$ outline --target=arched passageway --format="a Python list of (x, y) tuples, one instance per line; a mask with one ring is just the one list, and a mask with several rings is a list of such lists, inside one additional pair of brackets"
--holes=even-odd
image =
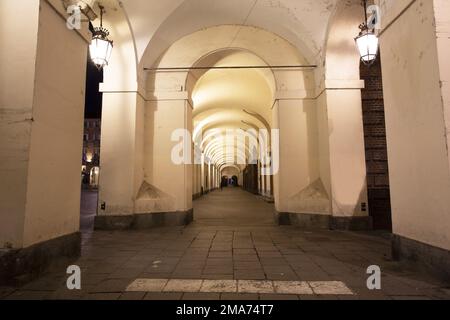
[[(160, 255), (163, 250), (176, 251), (157, 227), (171, 227), (178, 231), (168, 233), (189, 261), (195, 249), (202, 248), (201, 278), (212, 274), (210, 260), (225, 254), (223, 274), (242, 280), (240, 257), (248, 252), (257, 259), (258, 277), (272, 281), (284, 273), (290, 279), (314, 276), (313, 272), (302, 273), (306, 261), (283, 259), (293, 251), (298, 256), (313, 248), (306, 265), (325, 270), (323, 255), (342, 267), (340, 275), (363, 271), (367, 263), (382, 263), (376, 241), (360, 242), (360, 238), (328, 230), (366, 230), (372, 227), (364, 130), (360, 58), (353, 42), (363, 17), (359, 0), (278, 1), (220, 0), (100, 0), (107, 10), (104, 23), (116, 45), (99, 90), (103, 93), (102, 144), (100, 165), (98, 213), (95, 220), (96, 230), (150, 229), (139, 243), (142, 233), (132, 232), (131, 244)], [(0, 260), (8, 259), (8, 271), (20, 272), (22, 267), (39, 269), (60, 253), (80, 253), (79, 198), (79, 170), (82, 136), (82, 106), (87, 46), (91, 38), (86, 24), (76, 30), (67, 29), (63, 1), (32, 1), (26, 6), (15, 0), (1, 0), (0, 16), (9, 30), (2, 39), (2, 87), (1, 166), (4, 182), (1, 186)], [(392, 215), (394, 258), (417, 258), (448, 279), (450, 169), (448, 147), (448, 71), (444, 59), (448, 52), (448, 7), (443, 0), (378, 0), (383, 17), (380, 35)], [(252, 193), (271, 199), (276, 223), (266, 229), (233, 227), (225, 232), (212, 221), (217, 218), (233, 225), (235, 215), (257, 225), (267, 219), (270, 205), (237, 188), (218, 192), (222, 175), (236, 174), (239, 184)], [(102, 245), (124, 240), (121, 232), (117, 238), (99, 231), (93, 235), (93, 252), (101, 253), (106, 262), (113, 249)], [(223, 211), (226, 196), (245, 209), (246, 217), (239, 211)], [(274, 271), (258, 257), (275, 255), (282, 271)], [(167, 261), (168, 276), (186, 275), (187, 270)], [(36, 251), (45, 255), (38, 262), (18, 264), (17, 256), (33, 257)], [(193, 222), (197, 205), (200, 219), (209, 225), (198, 228)], [(154, 241), (164, 249), (155, 253), (148, 242)], [(22, 19), (17, 20), (10, 13), (19, 7)], [(28, 36), (18, 39), (12, 31), (20, 30)], [(250, 206), (265, 212), (260, 220)], [(346, 255), (337, 258), (335, 243)], [(216, 217), (207, 207), (215, 203)], [(238, 132), (245, 132), (240, 148)], [(332, 270), (319, 277), (333, 276)], [(390, 247), (381, 239), (383, 250)], [(115, 270), (112, 277), (124, 276)], [(359, 256), (358, 262), (347, 258)], [(258, 134), (266, 129), (268, 136)]]
[[(261, 160), (259, 156), (260, 146), (259, 130), (265, 130), (270, 134), (272, 119), (272, 107), (274, 102), (275, 80), (272, 72), (267, 64), (255, 54), (243, 49), (226, 49), (213, 52), (197, 61), (188, 77), (187, 87), (191, 95), (193, 111), (193, 136), (194, 150), (198, 153), (197, 157), (200, 163), (194, 163), (193, 176), (193, 188), (194, 198), (198, 198), (202, 192), (206, 192), (229, 186), (240, 187), (255, 194), (270, 194), (270, 188), (265, 185), (271, 180), (271, 176), (262, 172)], [(213, 175), (206, 178), (206, 184), (199, 183), (206, 171), (210, 172), (212, 166)], [(245, 214), (245, 206), (241, 206), (242, 214), (248, 223), (251, 214)], [(254, 169), (251, 178), (247, 173), (250, 168)], [(261, 66), (261, 68), (251, 68), (251, 66)], [(254, 223), (258, 220), (253, 215)], [(233, 204), (238, 206), (242, 201)]]

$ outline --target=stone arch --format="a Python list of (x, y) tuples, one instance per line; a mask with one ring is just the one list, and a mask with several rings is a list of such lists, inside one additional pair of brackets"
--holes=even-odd
[(320, 173), (323, 184), (323, 189), (330, 197), (330, 210), (333, 221), (341, 220), (347, 223), (356, 219), (361, 221), (364, 226), (369, 226), (368, 212), (363, 208), (367, 201), (366, 166), (365, 161), (364, 134), (362, 118), (362, 109), (361, 90), (364, 86), (364, 82), (360, 80), (359, 68), (360, 64), (360, 58), (355, 45), (354, 39), (359, 33), (359, 25), (364, 19), (362, 6), (360, 0), (339, 0), (328, 25), (328, 30), (324, 49), (323, 62), (317, 70), (317, 108), (319, 124), (319, 152), (322, 156), (320, 160)]
[[(251, 51), (246, 48), (232, 47), (234, 48), (223, 48), (215, 50), (199, 58), (193, 65), (194, 68), (199, 67), (215, 66), (230, 55), (234, 53), (247, 53), (249, 57), (253, 57), (252, 61), (246, 61), (250, 64), (268, 67), (271, 65), (255, 52)], [(185, 84), (185, 88), (190, 94), (190, 99), (197, 80), (207, 73), (209, 69), (201, 69), (199, 70), (191, 70), (188, 74)], [(256, 69), (267, 82), (273, 95), (275, 95), (276, 89), (276, 78), (272, 69)]]
[[(146, 67), (158, 68), (171, 67), (175, 66), (180, 67), (193, 67), (200, 64), (208, 57), (215, 57), (212, 55), (229, 50), (238, 49), (253, 54), (266, 64), (270, 66), (281, 65), (308, 65), (308, 62), (294, 46), (284, 39), (279, 36), (268, 31), (253, 27), (245, 26), (222, 25), (201, 30), (180, 39), (170, 46), (158, 60), (151, 66)], [(184, 72), (173, 72), (170, 76), (159, 73), (153, 73), (147, 77), (147, 90), (151, 91), (168, 90), (176, 88), (185, 91), (189, 86), (188, 71)], [(287, 86), (282, 76), (283, 72), (277, 71), (273, 73), (276, 80), (276, 90), (280, 90)], [(169, 88), (167, 85), (169, 79), (172, 83)], [(142, 60), (145, 66), (146, 57), (145, 55)], [(233, 42), (232, 48), (228, 45)], [(191, 45), (195, 42), (195, 46)]]
[(324, 61), (325, 69), (323, 75), (325, 79), (340, 80), (359, 80), (360, 57), (356, 48), (354, 39), (360, 32), (359, 26), (364, 19), (363, 10), (360, 0), (339, 0), (333, 14), (329, 22), (328, 27), (326, 40), (324, 48)]
[[(110, 37), (114, 42), (114, 46), (110, 61), (107, 67), (104, 68), (104, 83), (102, 84), (101, 91), (106, 92), (112, 92), (120, 90), (125, 91), (138, 91), (138, 86), (139, 78), (142, 76), (138, 70), (138, 58), (134, 35), (126, 10), (118, 0), (111, 0), (101, 3), (105, 8), (105, 13), (103, 19), (103, 23), (110, 33)], [(97, 5), (94, 10), (99, 11)], [(99, 23), (96, 20), (94, 24)]]

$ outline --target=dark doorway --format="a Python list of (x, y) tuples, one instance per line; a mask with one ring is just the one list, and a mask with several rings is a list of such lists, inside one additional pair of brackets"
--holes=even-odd
[(245, 169), (243, 173), (243, 189), (254, 194), (259, 194), (258, 185), (258, 167), (257, 163), (252, 165), (248, 165)]
[(365, 81), (365, 87), (362, 91), (362, 101), (364, 128), (366, 158), (369, 207), (370, 214), (373, 220), (373, 225), (375, 230), (387, 230), (392, 231), (391, 202), (390, 199), (389, 174), (386, 132), (384, 103), (383, 94), (382, 71), (379, 56), (377, 60), (372, 66), (366, 66), (362, 64), (360, 68), (361, 75), (361, 79)]

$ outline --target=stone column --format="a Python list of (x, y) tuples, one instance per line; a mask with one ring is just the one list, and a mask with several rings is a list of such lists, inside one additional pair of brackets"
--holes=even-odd
[(424, 262), (435, 274), (450, 279), (450, 235), (450, 173), (448, 145), (449, 141), (450, 113), (450, 67), (448, 63), (448, 57), (450, 53), (449, 27), (450, 7), (448, 1), (389, 1), (385, 0), (381, 2), (383, 11), (383, 27), (380, 40), (383, 77), (391, 193), (395, 257)]
[(137, 92), (137, 88), (125, 88), (109, 87), (106, 82), (101, 88), (103, 96), (102, 132), (101, 151), (101, 174), (99, 192), (99, 202), (98, 215), (96, 219), (96, 229), (116, 229), (129, 228), (133, 223), (135, 211), (135, 202), (141, 187), (143, 179), (143, 164), (144, 146), (143, 142), (144, 116), (144, 100), (141, 94)]
[(328, 217), (330, 210), (330, 203), (321, 181), (319, 173), (317, 139), (318, 135), (316, 113), (316, 106), (313, 100), (305, 100), (303, 96), (295, 92), (288, 93), (278, 93), (278, 100), (274, 108), (275, 129), (279, 129), (280, 134), (279, 141), (279, 172), (274, 176), (275, 204), (278, 214), (277, 218), (280, 224), (289, 224), (308, 227), (325, 226), (324, 217)]
[(0, 169), (1, 173), (0, 196), (0, 282), (13, 281), (16, 276), (41, 270), (55, 258), (79, 254), (81, 242), (79, 232), (80, 210), (81, 168), (87, 50), (89, 39), (87, 24), (83, 24), (81, 30), (71, 30), (66, 27), (67, 16), (61, 2), (30, 0), (25, 6), (21, 1), (3, 0), (0, 4), (0, 18), (2, 22), (0, 90), (0, 134), (1, 138), (0, 153)]
[[(361, 80), (328, 80), (324, 83), (326, 87), (318, 103), (322, 113), (319, 117), (321, 134), (322, 144), (328, 147), (328, 152), (322, 150), (321, 161), (326, 163), (321, 163), (323, 180), (330, 184), (326, 188), (331, 195), (331, 210), (332, 216), (331, 227), (339, 229), (369, 229), (371, 225), (368, 215), (366, 171), (363, 122), (362, 117), (362, 110), (361, 89), (364, 84)], [(329, 175), (325, 172), (329, 165)]]

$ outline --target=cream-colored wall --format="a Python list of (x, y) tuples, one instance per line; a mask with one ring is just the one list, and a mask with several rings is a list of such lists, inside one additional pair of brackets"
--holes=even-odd
[(367, 216), (368, 212), (362, 212), (362, 203), (367, 203), (367, 189), (365, 156), (364, 135), (362, 113), (361, 93), (360, 89), (344, 88), (342, 89), (326, 90), (328, 124), (330, 167), (331, 194), (332, 200), (332, 211), (334, 216)]
[[(24, 247), (79, 231), (80, 193), (80, 169), (82, 149), (87, 42), (81, 33), (67, 29), (62, 5), (55, 7), (48, 2), (43, 0), (24, 3), (15, 1), (2, 1), (2, 51), (0, 61), (6, 63), (1, 76), (2, 99), (1, 108), (14, 119), (15, 125), (1, 128), (8, 131), (5, 146), (2, 141), (2, 157), (9, 157), (2, 165), (6, 172), (2, 176), (2, 186), (10, 189), (2, 191), (1, 230), (0, 234), (1, 248), (7, 242), (15, 248)], [(20, 29), (21, 37), (16, 37)], [(16, 141), (16, 147), (10, 147)], [(22, 18), (17, 20), (17, 13)], [(3, 221), (4, 215), (9, 217)]]
[(136, 163), (140, 155), (143, 151), (142, 147), (139, 147), (138, 141), (142, 136), (142, 128), (138, 128), (137, 121), (143, 118), (143, 107), (139, 108), (137, 101), (141, 99), (137, 93), (103, 92), (103, 102), (101, 152), (101, 171), (99, 195), (99, 205), (106, 204), (106, 210), (99, 210), (99, 215), (126, 215), (134, 213), (134, 199), (135, 199), (139, 182), (135, 180), (138, 170), (142, 168), (136, 167)]
[[(440, 74), (440, 80), (442, 97), (444, 108), (444, 112), (447, 140), (447, 145), (450, 145), (450, 59), (448, 58), (450, 55), (450, 1), (444, 0), (433, 0), (434, 8), (436, 28), (437, 51)], [(449, 167), (450, 165), (450, 156), (449, 158)]]
[(279, 154), (280, 164), (279, 171), (276, 177), (275, 189), (278, 189), (276, 202), (276, 208), (278, 212), (302, 213), (319, 213), (317, 209), (300, 202), (302, 201), (296, 196), (313, 183), (319, 178), (318, 153), (318, 141), (316, 105), (314, 101), (306, 100), (279, 100), (272, 111), (276, 114), (277, 123), (275, 128), (280, 130), (279, 149)]
[[(171, 142), (171, 136), (174, 131), (180, 129), (186, 129), (192, 132), (192, 109), (186, 100), (161, 100), (157, 101), (148, 101), (145, 113), (145, 134), (144, 138), (145, 144), (145, 180), (150, 184), (162, 192), (164, 198), (164, 202), (158, 201), (153, 207), (149, 207), (148, 212), (170, 212), (191, 210), (192, 206), (193, 182), (192, 165), (178, 165), (172, 162), (172, 149), (181, 142)], [(147, 204), (153, 206), (152, 201)]]
[[(37, 43), (37, 33), (39, 14), (39, 0), (29, 1), (27, 5), (19, 5), (17, 0), (5, 0), (0, 2), (0, 33), (1, 37), (0, 64), (0, 103), (1, 112), (0, 121), (0, 170), (1, 174), (0, 193), (0, 248), (12, 246), (16, 248), (22, 247), (28, 173), (31, 127)], [(12, 12), (19, 12), (26, 23), (16, 17)], [(21, 33), (21, 37), (16, 36)]]
[(361, 90), (364, 86), (364, 82), (360, 80), (360, 57), (355, 45), (354, 38), (360, 31), (358, 27), (365, 17), (359, 0), (339, 1), (335, 13), (329, 25), (328, 36), (323, 66), (316, 69), (316, 87), (318, 115), (320, 160), (320, 176), (327, 193), (331, 197), (332, 212), (333, 216), (367, 216), (369, 212), (362, 212), (362, 203), (367, 203), (366, 171), (364, 137), (362, 114)]
[(325, 92), (319, 96), (316, 101), (318, 128), (318, 140), (319, 168), (319, 175), (321, 179), (327, 194), (329, 197), (331, 194), (331, 179), (330, 156), (330, 146), (328, 124), (328, 115), (326, 95)]
[[(80, 166), (82, 154), (82, 141), (84, 118), (87, 50), (87, 41), (77, 33), (66, 28), (64, 19), (45, 1), (41, 1), (40, 10), (39, 28), (33, 108), (33, 123), (31, 131), (31, 142), (24, 236), (24, 247), (78, 231), (80, 219)], [(50, 145), (49, 137), (53, 137)]]
[[(100, 90), (103, 94), (101, 157), (101, 168), (99, 192), (99, 215), (130, 215), (135, 213), (137, 206), (136, 202), (139, 192), (144, 181), (144, 137), (146, 98), (138, 70), (133, 35), (124, 12), (117, 1), (113, 0), (104, 3), (106, 12), (104, 19), (104, 25), (110, 32), (110, 38), (114, 40), (114, 47), (109, 65), (104, 68), (104, 81), (100, 86)], [(106, 203), (106, 210), (101, 209), (102, 203)]]
[[(449, 50), (441, 39), (438, 47), (434, 10), (444, 9), (449, 7), (433, 6), (434, 1), (416, 1), (388, 27), (384, 29), (380, 38), (383, 75), (390, 172), (393, 224), (394, 233), (420, 242), (450, 250), (450, 177), (447, 132), (443, 94), (441, 86), (450, 69), (441, 69), (447, 65), (441, 63), (443, 50)], [(385, 21), (386, 27), (390, 21)]]
[(201, 194), (201, 178), (202, 180), (201, 173), (201, 165), (197, 164), (194, 164), (193, 167), (193, 184), (194, 182), (193, 188), (193, 195), (197, 195)]

